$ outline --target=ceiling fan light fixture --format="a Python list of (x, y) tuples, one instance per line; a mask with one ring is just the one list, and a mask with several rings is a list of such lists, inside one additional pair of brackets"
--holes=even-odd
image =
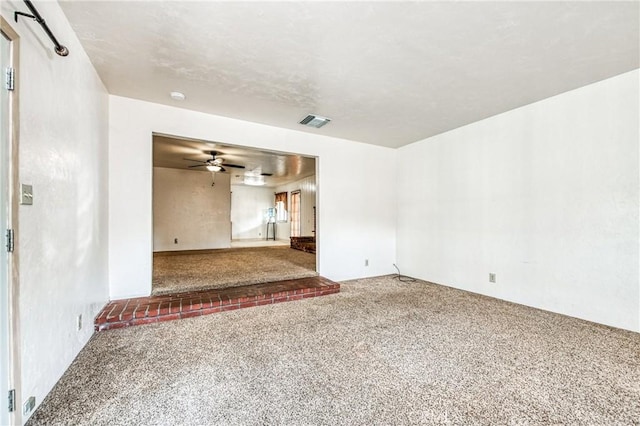
[(309, 114), (298, 123), (311, 127), (319, 128), (329, 123), (332, 120), (329, 118), (320, 116), (313, 114)]
[(222, 168), (218, 165), (214, 164), (211, 164), (206, 166), (207, 170), (211, 171), (212, 172), (217, 172), (221, 171)]

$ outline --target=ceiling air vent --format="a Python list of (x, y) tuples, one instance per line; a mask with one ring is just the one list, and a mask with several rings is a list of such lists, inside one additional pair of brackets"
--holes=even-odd
[(319, 128), (323, 126), (331, 121), (332, 120), (328, 118), (315, 115), (308, 115), (298, 123), (311, 127), (318, 128)]

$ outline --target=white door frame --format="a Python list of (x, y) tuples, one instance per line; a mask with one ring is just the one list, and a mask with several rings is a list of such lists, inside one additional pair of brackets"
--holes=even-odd
[[(6, 228), (13, 229), (16, 240), (19, 238), (18, 224), (19, 186), (19, 164), (18, 160), (19, 122), (19, 42), (19, 36), (6, 20), (0, 16), (0, 35), (10, 41), (10, 64), (2, 64), (3, 68), (8, 65), (15, 69), (14, 91), (9, 92), (9, 140), (6, 148), (7, 158), (0, 168), (6, 175), (8, 185), (6, 199), (8, 204), (7, 219), (7, 224), (0, 224), (0, 231), (4, 237)], [(21, 425), (22, 420), (19, 319), (19, 271), (18, 267), (19, 245), (16, 241), (14, 245), (14, 251), (8, 254), (8, 275), (7, 279), (8, 293), (7, 313), (8, 319), (8, 335), (6, 344), (8, 359), (1, 360), (8, 363), (9, 389), (0, 389), (1, 410), (7, 410), (7, 392), (11, 389), (15, 389), (15, 408), (13, 412), (9, 413), (8, 420), (10, 424)], [(3, 241), (0, 250), (6, 250), (3, 237)], [(4, 85), (4, 68), (2, 81)]]

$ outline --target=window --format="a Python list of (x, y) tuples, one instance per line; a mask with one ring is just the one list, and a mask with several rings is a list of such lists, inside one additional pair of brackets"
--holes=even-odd
[(296, 237), (301, 236), (301, 231), (300, 227), (301, 223), (300, 213), (301, 213), (300, 207), (301, 195), (300, 190), (291, 193), (291, 236)]
[(287, 209), (287, 199), (288, 193), (286, 192), (275, 193), (276, 222), (286, 222), (288, 218)]

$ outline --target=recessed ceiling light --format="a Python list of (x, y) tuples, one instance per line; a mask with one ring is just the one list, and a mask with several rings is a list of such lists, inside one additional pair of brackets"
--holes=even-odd
[(182, 101), (186, 99), (186, 97), (183, 93), (175, 91), (171, 92), (170, 93), (170, 97), (175, 100), (180, 101)]
[(313, 114), (310, 114), (300, 121), (299, 123), (308, 126), (316, 128), (319, 128), (325, 125), (331, 121), (331, 119)]

